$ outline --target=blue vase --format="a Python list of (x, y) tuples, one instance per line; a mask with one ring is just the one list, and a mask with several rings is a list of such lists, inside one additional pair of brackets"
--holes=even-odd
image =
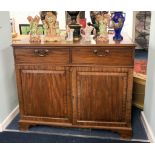
[(123, 40), (123, 36), (121, 34), (122, 29), (124, 24), (125, 18), (125, 13), (124, 13), (121, 11), (116, 11), (118, 12), (114, 12), (112, 15), (112, 19), (114, 28), (115, 36), (114, 35), (113, 40), (119, 41)]

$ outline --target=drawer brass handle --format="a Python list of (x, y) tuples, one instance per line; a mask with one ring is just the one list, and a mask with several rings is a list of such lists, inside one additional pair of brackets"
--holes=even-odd
[(92, 52), (95, 54), (100, 57), (106, 56), (111, 52), (108, 50), (98, 50), (96, 49)]
[(109, 54), (111, 52), (109, 50), (105, 50), (105, 53)]
[(42, 57), (46, 56), (48, 54), (49, 50), (47, 49), (35, 49), (34, 52), (34, 54), (39, 56)]

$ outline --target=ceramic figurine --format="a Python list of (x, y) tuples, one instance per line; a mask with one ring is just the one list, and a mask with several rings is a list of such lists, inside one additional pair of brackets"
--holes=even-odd
[(15, 26), (15, 19), (13, 18), (9, 19), (11, 20), (11, 26), (12, 38), (18, 37), (16, 36), (19, 34), (16, 33)]
[(94, 28), (93, 26), (89, 26), (87, 25), (86, 27), (81, 29), (81, 35), (84, 41), (91, 41), (91, 33)]
[(40, 14), (41, 20), (43, 24), (44, 32), (45, 37), (47, 33), (48, 26), (45, 21), (45, 17), (47, 14), (49, 12), (53, 13), (56, 17), (57, 16), (57, 12), (56, 11), (40, 11)]
[(38, 26), (40, 19), (40, 17), (36, 15), (33, 19), (32, 16), (28, 16), (27, 18), (30, 24), (30, 42), (40, 42), (41, 41), (40, 36), (38, 33)]
[(73, 35), (74, 29), (69, 29), (71, 28), (67, 27), (67, 37), (66, 41), (73, 41)]
[[(90, 25), (94, 27), (97, 34), (98, 34), (99, 30), (99, 24), (97, 20), (96, 19), (97, 15), (101, 15), (108, 14), (108, 11), (90, 11), (90, 15), (91, 21), (92, 23), (89, 22), (88, 24), (90, 27)], [(93, 30), (92, 33), (93, 35)]]
[(110, 21), (110, 15), (107, 13), (103, 13), (101, 14), (97, 14), (96, 17), (96, 21), (98, 22), (98, 26), (99, 30), (98, 33), (97, 40), (102, 41), (108, 41), (109, 39), (108, 40), (108, 35), (107, 28)]
[(52, 12), (47, 12), (45, 16), (45, 18), (46, 19), (42, 20), (44, 28), (45, 37), (44, 40), (47, 41), (59, 41), (61, 40), (60, 36), (59, 23), (58, 23), (56, 14)]
[(114, 29), (115, 35), (113, 38), (115, 40), (119, 41), (123, 40), (123, 36), (121, 34), (122, 29), (124, 24), (125, 18), (125, 14), (121, 11), (116, 11), (118, 12), (114, 12), (112, 15), (112, 24)]
[[(99, 30), (98, 22), (96, 20), (96, 15), (102, 13), (99, 11), (90, 11), (91, 24), (89, 21), (88, 26), (93, 26), (96, 31), (97, 34)], [(93, 35), (93, 32), (92, 33)]]

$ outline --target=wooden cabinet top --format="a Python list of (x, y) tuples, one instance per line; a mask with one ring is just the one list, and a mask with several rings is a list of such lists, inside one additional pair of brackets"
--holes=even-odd
[(80, 41), (71, 42), (67, 41), (53, 42), (44, 42), (43, 37), (43, 35), (41, 41), (42, 42), (36, 43), (37, 42), (31, 43), (30, 43), (29, 39), (29, 35), (20, 35), (16, 38), (13, 39), (13, 47), (23, 47), (30, 46), (28, 47), (38, 46), (55, 47), (68, 46), (66, 47), (82, 46), (86, 46), (84, 47), (91, 46), (122, 46), (127, 47), (125, 46), (135, 47), (135, 45), (131, 40), (127, 34), (123, 34), (123, 38), (124, 38), (122, 41), (118, 42), (114, 41), (113, 38), (114, 35), (113, 34), (109, 34), (109, 41), (107, 42), (102, 42), (96, 41), (96, 40), (92, 38), (93, 39), (89, 42), (86, 42), (81, 39)]

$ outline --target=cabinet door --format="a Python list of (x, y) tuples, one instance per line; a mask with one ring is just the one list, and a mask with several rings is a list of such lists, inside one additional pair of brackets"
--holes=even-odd
[(75, 67), (73, 70), (72, 80), (73, 98), (73, 120), (74, 124), (90, 126), (95, 126), (93, 125), (100, 126), (126, 126), (130, 125), (131, 98), (132, 82), (132, 69), (124, 68), (119, 68), (87, 67)]
[(70, 90), (69, 85), (69, 71), (67, 67), (56, 67), (42, 66), (38, 67), (34, 66), (18, 66), (17, 71), (17, 78), (19, 90), (20, 103), (20, 107), (22, 119), (39, 120), (43, 121), (64, 122), (71, 122), (71, 106), (69, 94)]

